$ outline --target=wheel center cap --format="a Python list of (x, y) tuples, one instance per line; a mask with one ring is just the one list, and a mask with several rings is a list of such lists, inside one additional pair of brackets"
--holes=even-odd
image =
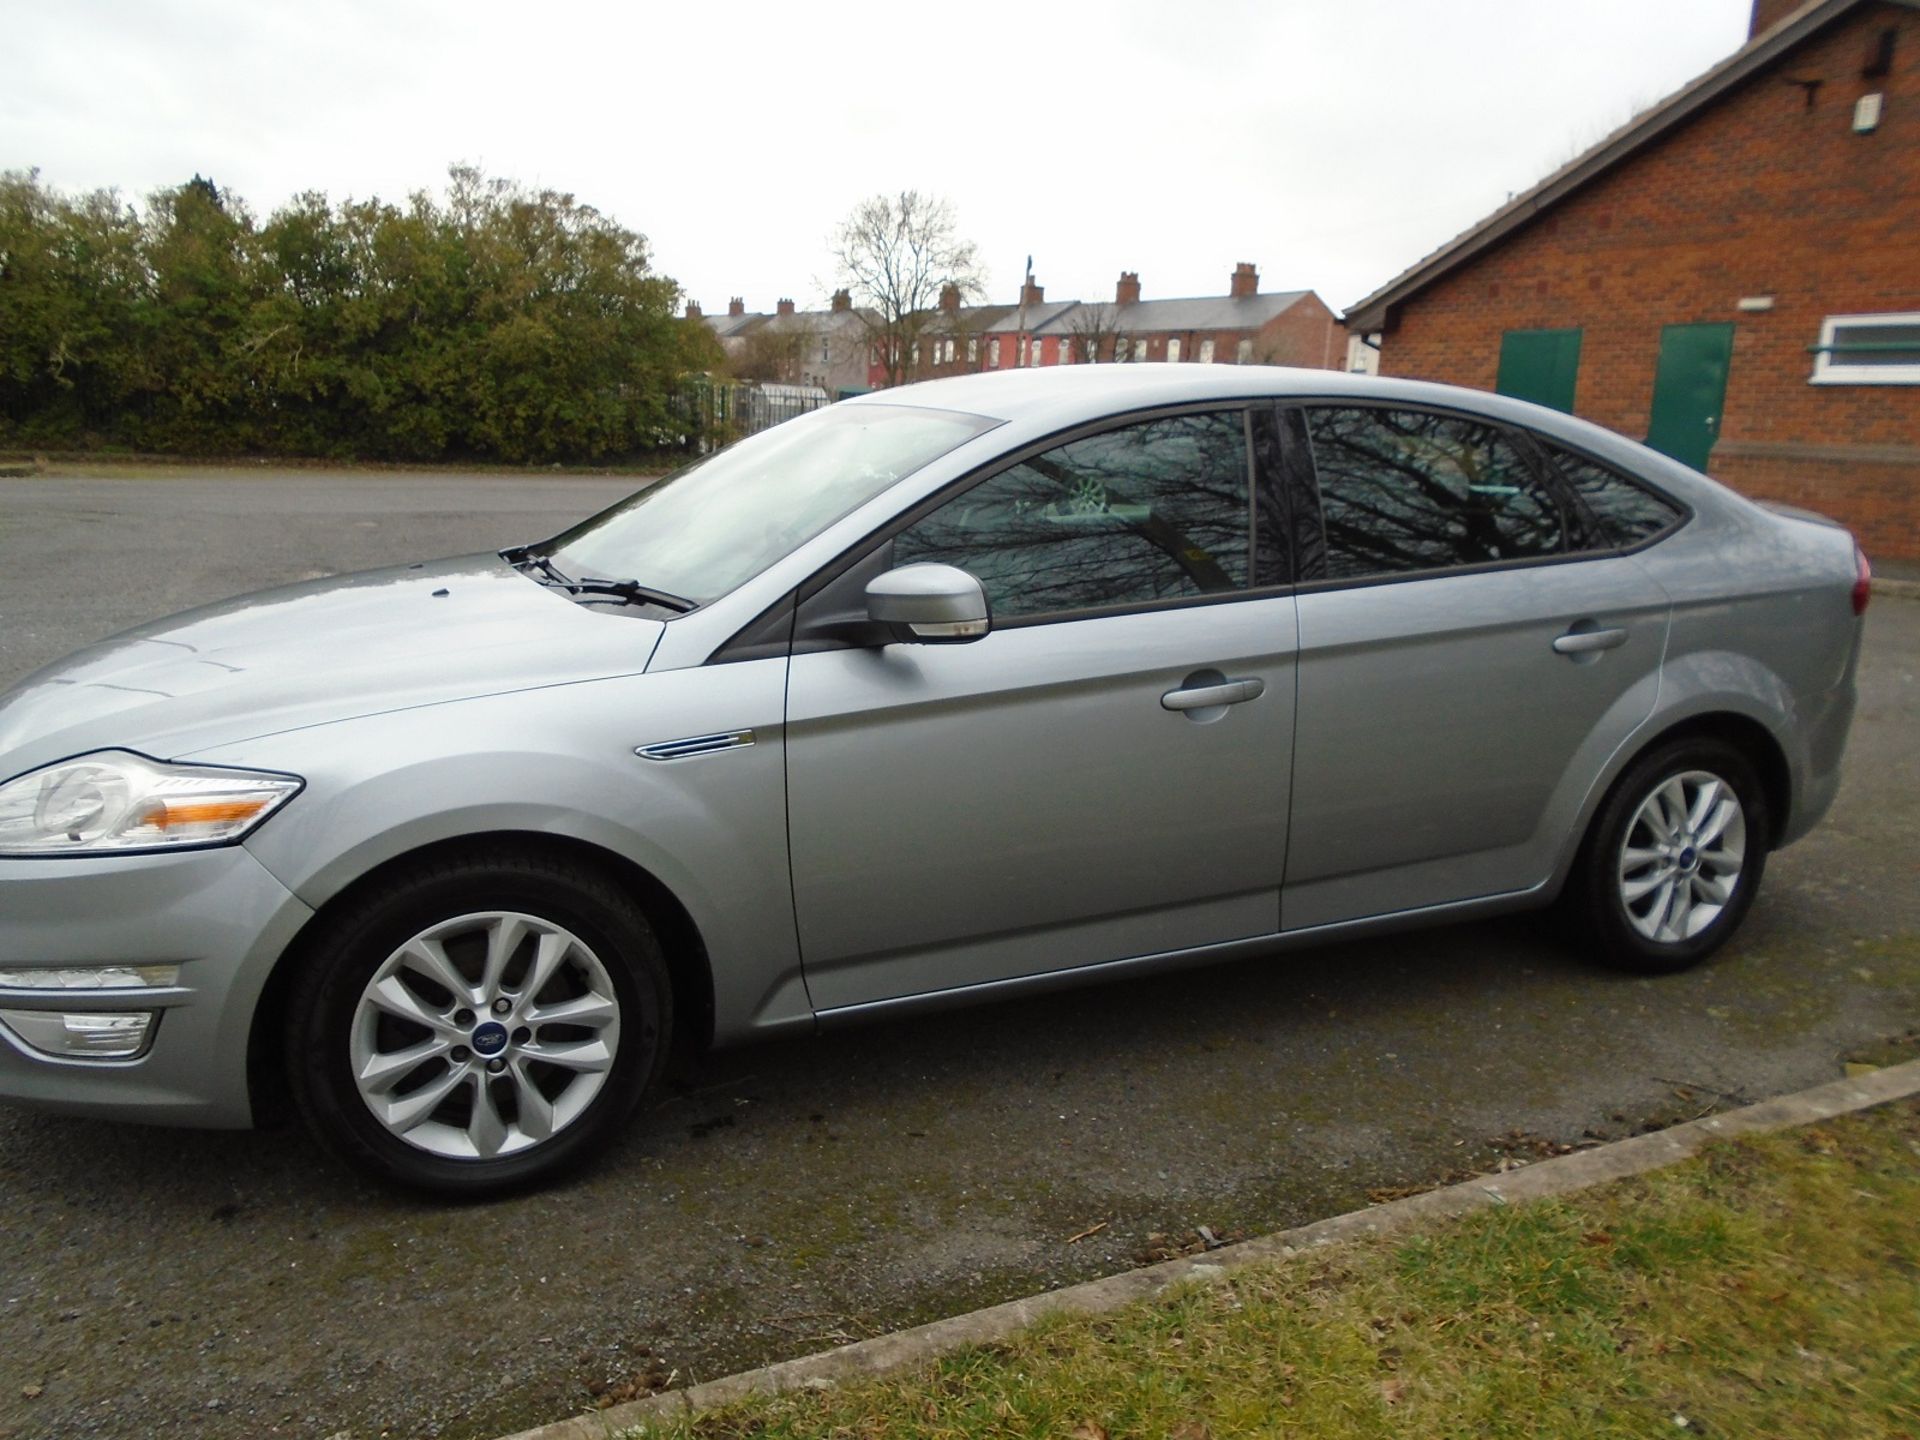
[(1684, 871), (1691, 871), (1697, 867), (1699, 856), (1697, 849), (1690, 845), (1682, 849), (1677, 858), (1677, 866)]
[(509, 1042), (509, 1032), (501, 1023), (489, 1021), (477, 1027), (471, 1034), (471, 1047), (479, 1056), (491, 1058), (498, 1055), (506, 1049)]

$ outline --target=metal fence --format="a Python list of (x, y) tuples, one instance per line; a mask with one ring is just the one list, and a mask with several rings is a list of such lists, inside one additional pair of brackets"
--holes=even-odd
[(671, 398), (670, 411), (681, 426), (680, 444), (703, 453), (832, 403), (832, 397), (822, 388), (814, 386), (718, 380), (696, 376), (684, 382)]

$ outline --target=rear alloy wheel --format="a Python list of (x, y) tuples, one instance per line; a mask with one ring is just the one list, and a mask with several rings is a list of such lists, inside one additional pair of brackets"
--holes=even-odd
[(318, 1135), (343, 1157), (390, 1180), (443, 1193), (478, 1195), (532, 1183), (587, 1155), (621, 1124), (663, 1065), (671, 1010), (665, 967), (645, 919), (624, 895), (597, 878), (534, 860), (502, 858), (419, 869), (333, 919), (295, 993), (289, 1029), (289, 1058), (296, 1099)]
[(1711, 772), (1693, 769), (1670, 777), (1644, 799), (1629, 825), (1616, 865), (1619, 898), (1635, 931), (1655, 944), (1685, 943), (1707, 930), (1725, 913), (1746, 867), (1746, 828), (1744, 811), (1730, 784)]
[(1702, 739), (1676, 741), (1641, 758), (1616, 785), (1595, 821), (1569, 889), (1588, 943), (1606, 962), (1641, 972), (1671, 972), (1697, 963), (1725, 942), (1738, 927), (1754, 899), (1764, 868), (1768, 830), (1764, 799), (1752, 767), (1741, 752), (1722, 742)]

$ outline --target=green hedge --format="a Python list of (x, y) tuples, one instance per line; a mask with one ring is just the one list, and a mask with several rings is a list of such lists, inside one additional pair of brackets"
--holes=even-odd
[(678, 286), (650, 269), (645, 239), (564, 193), (536, 191), (456, 165), (444, 198), (416, 192), (404, 206), (305, 193), (257, 224), (239, 200), (199, 177), (133, 208), (109, 190), (71, 198), (43, 185), (35, 172), (0, 174), (0, 449), (119, 447), (200, 456), (263, 454), (394, 460), (485, 459), (509, 462), (606, 462), (685, 442), (668, 404), (680, 377), (717, 366), (718, 348), (704, 325), (677, 318)]

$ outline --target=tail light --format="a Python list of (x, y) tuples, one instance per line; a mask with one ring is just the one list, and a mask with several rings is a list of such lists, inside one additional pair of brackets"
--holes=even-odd
[(1869, 562), (1863, 551), (1856, 545), (1857, 578), (1851, 592), (1852, 612), (1857, 616), (1863, 615), (1867, 609), (1871, 595), (1871, 582), (1872, 574)]

